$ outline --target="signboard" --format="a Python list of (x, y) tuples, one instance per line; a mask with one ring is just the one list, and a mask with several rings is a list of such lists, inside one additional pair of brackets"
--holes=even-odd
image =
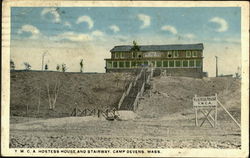
[(163, 53), (159, 52), (146, 52), (145, 54), (144, 52), (144, 57), (161, 57), (161, 54)]
[(213, 96), (210, 96), (206, 97), (202, 96), (204, 97), (198, 97), (196, 95), (193, 99), (193, 106), (196, 107), (213, 107), (217, 106), (217, 95)]

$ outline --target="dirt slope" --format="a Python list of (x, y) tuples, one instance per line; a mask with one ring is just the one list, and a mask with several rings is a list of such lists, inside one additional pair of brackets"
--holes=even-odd
[[(121, 96), (124, 90), (124, 89), (133, 78), (134, 77), (132, 74), (124, 73), (116, 73), (96, 74), (74, 73), (50, 72), (25, 72), (11, 72), (10, 107), (12, 117), (13, 116), (27, 116), (25, 111), (28, 111), (28, 117), (59, 117), (68, 116), (76, 106), (80, 108), (98, 108), (115, 107)], [(49, 110), (49, 105), (47, 88), (46, 86), (48, 82), (51, 95), (52, 97), (54, 94), (54, 88), (56, 84), (60, 84), (60, 88), (58, 93), (58, 97), (56, 102), (56, 106), (55, 110)], [(39, 90), (40, 92), (40, 108), (39, 105)]]
[[(193, 116), (192, 99), (196, 93), (197, 96), (208, 96), (218, 94), (218, 97), (222, 104), (239, 120), (240, 118), (241, 95), (240, 92), (240, 80), (232, 78), (223, 77), (219, 78), (209, 78), (197, 79), (185, 77), (158, 77), (153, 79), (152, 83), (154, 86), (153, 90), (152, 97), (148, 97), (148, 95), (145, 95), (144, 99), (141, 100), (137, 113), (144, 117), (154, 118), (163, 117), (171, 115), (176, 119), (181, 117), (190, 115)], [(219, 111), (221, 112), (219, 117), (227, 117), (224, 112)]]
[[(230, 149), (234, 148), (241, 149), (241, 131), (227, 115), (223, 115), (223, 111), (219, 112), (218, 125), (216, 128), (211, 128), (210, 124), (206, 122), (202, 127), (195, 127), (194, 122), (194, 113), (192, 107), (192, 98), (195, 94), (200, 95), (214, 95), (214, 93), (218, 93), (220, 101), (226, 106), (229, 111), (239, 119), (240, 115), (240, 81), (232, 78), (209, 78), (199, 79), (180, 77), (165, 77), (159, 78), (155, 77), (152, 82), (154, 86), (152, 97), (149, 98), (145, 91), (144, 100), (140, 101), (139, 109), (135, 113), (126, 111), (119, 111), (121, 116), (126, 116), (125, 121), (108, 121), (97, 116), (79, 117), (49, 118), (16, 117), (18, 116), (11, 117), (10, 132), (10, 148), (87, 148), (179, 148), (210, 148), (221, 149), (226, 148)], [(71, 87), (70, 84), (75, 83), (74, 87), (80, 87), (84, 89), (79, 95), (84, 97), (84, 100), (80, 100), (81, 96), (74, 99), (82, 102), (82, 106), (94, 106), (105, 105), (108, 92), (113, 94), (122, 93), (122, 88), (117, 87), (113, 79), (112, 74), (84, 75), (74, 75), (60, 74), (62, 78), (68, 78), (64, 85), (65, 86), (60, 95), (62, 97), (58, 101), (57, 110), (68, 111), (71, 107), (70, 96), (78, 96), (74, 94), (76, 88)], [(23, 83), (19, 81), (19, 89), (15, 86), (15, 95), (21, 94), (22, 87), (28, 87), (20, 84), (26, 84), (34, 86), (34, 82), (28, 84), (27, 79), (22, 79)], [(93, 96), (94, 104), (88, 104), (88, 98), (92, 99), (91, 97), (84, 96)], [(20, 104), (22, 99), (16, 98)], [(98, 92), (96, 86), (100, 86), (98, 90)], [(44, 101), (44, 106), (48, 104)], [(83, 92), (88, 95), (82, 95)], [(37, 77), (33, 76), (33, 79)]]

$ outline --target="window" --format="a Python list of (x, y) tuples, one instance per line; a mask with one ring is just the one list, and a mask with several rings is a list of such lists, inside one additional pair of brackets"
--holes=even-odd
[(179, 52), (178, 51), (174, 51), (174, 57), (179, 57)]
[(183, 67), (188, 67), (188, 61), (187, 60), (183, 60), (183, 65), (182, 63)]
[(163, 61), (163, 67), (168, 67), (168, 61)]
[(134, 58), (136, 57), (136, 52), (132, 52), (133, 59)]
[(172, 60), (170, 61), (169, 62), (169, 67), (174, 67), (174, 61)]
[(170, 51), (168, 51), (168, 58), (172, 58), (172, 52)]
[(113, 60), (115, 57), (115, 53), (111, 53), (113, 54), (111, 55)]
[(130, 62), (128, 61), (126, 62), (125, 63), (125, 67), (129, 68), (130, 66)]
[(175, 67), (181, 67), (181, 61), (180, 60), (176, 60), (175, 63)]
[(119, 67), (122, 68), (124, 67), (124, 62), (119, 62)]
[(117, 62), (113, 62), (113, 67), (116, 68), (117, 68)]
[(110, 61), (108, 62), (107, 63), (107, 68), (112, 68), (112, 62)]
[(192, 55), (193, 57), (197, 57), (197, 51), (192, 51)]
[(186, 57), (191, 57), (191, 51), (186, 51)]
[(201, 60), (196, 60), (196, 67), (201, 67)]
[(162, 61), (157, 61), (156, 64), (157, 67), (162, 67)]
[(116, 58), (120, 58), (120, 55), (117, 51), (115, 54)]
[(131, 67), (135, 67), (136, 66), (136, 62), (134, 61), (131, 62)]
[(121, 54), (121, 58), (124, 58), (125, 56), (126, 55), (122, 52)]
[(189, 67), (194, 67), (194, 60), (190, 60), (189, 63)]

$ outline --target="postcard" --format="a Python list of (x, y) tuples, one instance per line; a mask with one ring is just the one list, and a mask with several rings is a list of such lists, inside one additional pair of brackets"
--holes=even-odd
[(3, 2), (2, 20), (2, 60), (1, 145), (1, 155), (6, 156), (78, 156), (85, 157), (89, 156), (114, 157), (248, 157), (249, 151), (249, 52), (249, 3), (234, 1), (227, 2), (219, 1), (182, 1), (178, 2), (170, 1), (69, 1), (65, 0), (44, 1), (26, 0), (14, 1), (7, 0)]

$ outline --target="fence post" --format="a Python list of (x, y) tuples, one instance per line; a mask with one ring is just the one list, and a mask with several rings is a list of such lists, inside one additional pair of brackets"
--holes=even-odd
[(197, 108), (195, 108), (195, 125), (198, 126), (198, 119), (197, 116), (198, 118), (197, 113)]
[(100, 116), (100, 110), (98, 108), (98, 112), (97, 113), (99, 119)]
[(87, 109), (84, 109), (84, 113), (86, 117), (87, 115)]
[[(214, 127), (218, 126), (217, 125), (217, 109), (218, 103), (217, 101), (215, 108), (215, 116)], [(217, 93), (215, 93), (216, 101), (218, 100), (217, 95)]]

